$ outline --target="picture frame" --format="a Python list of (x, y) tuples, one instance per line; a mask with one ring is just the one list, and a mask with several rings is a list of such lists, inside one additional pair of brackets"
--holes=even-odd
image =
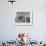
[(32, 11), (27, 10), (23, 11), (24, 10), (18, 10), (14, 13), (16, 14), (13, 16), (13, 25), (18, 26), (32, 26), (33, 22), (33, 11), (31, 10)]

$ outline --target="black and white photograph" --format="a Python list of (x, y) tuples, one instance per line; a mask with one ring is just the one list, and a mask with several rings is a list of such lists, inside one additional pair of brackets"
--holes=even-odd
[(24, 25), (32, 25), (32, 10), (31, 12), (29, 11), (17, 11), (15, 17), (13, 18), (14, 20), (14, 24), (17, 25), (21, 25), (19, 26)]

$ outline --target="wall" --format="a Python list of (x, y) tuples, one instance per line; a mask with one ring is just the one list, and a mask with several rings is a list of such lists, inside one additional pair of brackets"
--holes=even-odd
[[(12, 5), (10, 2), (8, 3), (7, 0), (0, 0), (0, 40), (11, 40), (11, 39), (15, 39), (17, 37), (18, 32), (26, 32), (30, 34), (32, 39), (37, 40), (37, 41), (43, 40), (43, 41), (46, 40), (46, 36), (45, 35), (46, 35), (46, 21), (45, 20), (46, 20), (46, 1), (45, 0), (17, 0), (17, 2), (16, 3), (14, 3), (14, 5)], [(14, 14), (15, 15), (15, 11), (16, 9), (24, 9), (25, 10), (26, 7), (27, 7), (27, 10), (29, 8), (30, 11), (30, 7), (33, 10), (33, 25), (32, 26), (14, 26), (14, 25), (12, 25), (12, 19)], [(27, 4), (29, 2), (29, 5)], [(27, 7), (27, 5), (29, 6)], [(25, 3), (25, 2), (27, 2)], [(26, 5), (26, 6), (25, 5)]]

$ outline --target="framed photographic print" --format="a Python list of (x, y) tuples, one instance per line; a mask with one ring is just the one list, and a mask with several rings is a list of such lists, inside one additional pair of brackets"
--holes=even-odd
[(28, 26), (32, 25), (32, 11), (16, 11), (16, 12), (13, 18), (13, 24), (17, 26), (27, 26), (30, 25)]

